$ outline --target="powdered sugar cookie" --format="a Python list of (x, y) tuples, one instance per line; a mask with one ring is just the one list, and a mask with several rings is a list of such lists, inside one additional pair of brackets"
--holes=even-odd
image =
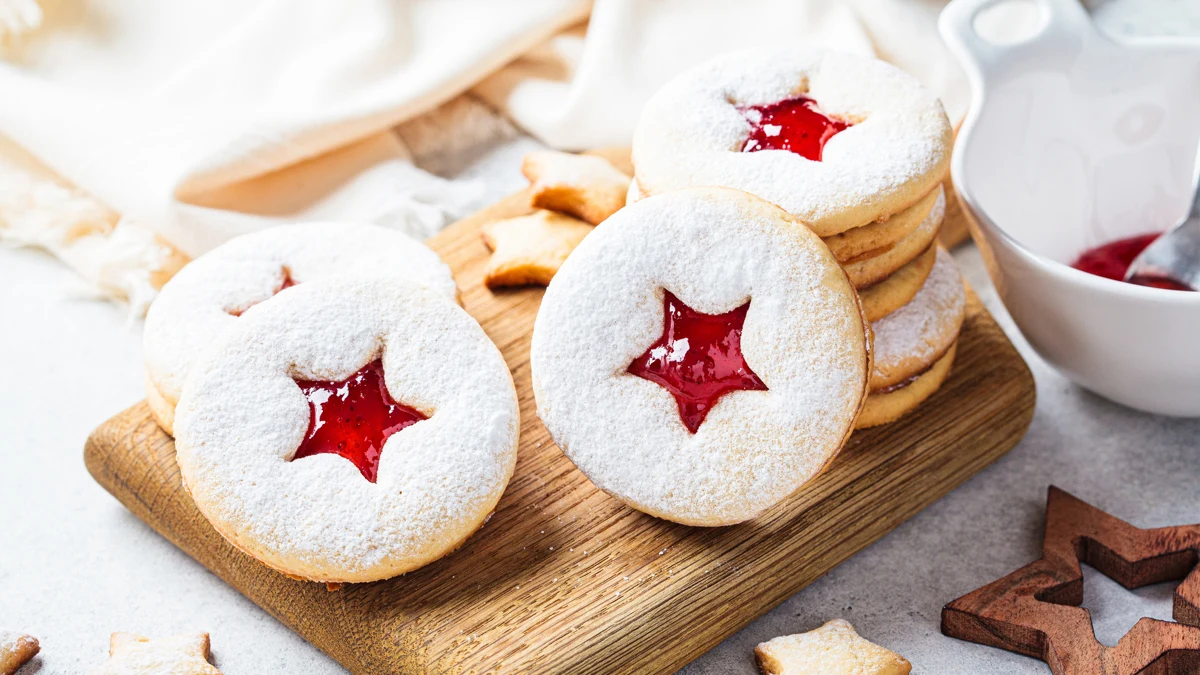
[(4, 630), (0, 630), (0, 675), (14, 675), (22, 666), (33, 658), (39, 652), (40, 648), (38, 640), (31, 636)]
[(878, 391), (898, 384), (923, 372), (946, 353), (957, 339), (965, 314), (966, 296), (962, 278), (950, 254), (939, 248), (934, 266), (921, 289), (913, 299), (898, 310), (871, 324), (874, 334), (874, 367), (870, 382), (870, 391)]
[(844, 263), (843, 266), (856, 287), (861, 289), (880, 282), (917, 257), (933, 245), (944, 220), (945, 208), (944, 196), (939, 189), (939, 197), (933, 208), (915, 230), (896, 242), (886, 251), (878, 255), (851, 263)]
[(581, 220), (552, 211), (540, 210), (532, 214), (488, 223), (481, 229), (484, 242), (494, 252), (485, 271), (484, 282), (489, 288), (534, 284), (547, 285), (580, 241), (592, 231), (593, 226)]
[(626, 196), (626, 205), (630, 205), (639, 200), (642, 196), (637, 184), (636, 178), (631, 180)]
[(129, 633), (116, 632), (110, 635), (110, 661), (94, 671), (92, 675), (221, 675), (220, 671), (208, 662), (210, 654), (210, 639), (207, 633), (189, 634), (153, 639)]
[(934, 208), (944, 189), (940, 186), (914, 204), (886, 219), (848, 230), (843, 233), (823, 238), (837, 259), (844, 265), (882, 254), (893, 248), (895, 244), (918, 228)]
[(550, 151), (537, 151), (526, 154), (523, 161), (522, 172), (531, 182), (531, 204), (535, 207), (569, 214), (594, 225), (599, 223), (624, 206), (631, 179), (602, 157)]
[(223, 330), (236, 323), (240, 313), (289, 286), (336, 274), (359, 273), (400, 275), (426, 284), (449, 299), (456, 297), (456, 288), (449, 269), (429, 247), (399, 232), (372, 225), (338, 222), (324, 222), (279, 226), (235, 238), (190, 263), (165, 285), (147, 314), (143, 342), (147, 373), (147, 397), (157, 420), (168, 433), (172, 433), (174, 410), (186, 379), (196, 362)]
[(900, 655), (860, 637), (849, 622), (836, 618), (815, 630), (800, 634), (778, 637), (755, 647), (755, 656), (764, 675), (909, 675), (912, 665)]
[(746, 190), (786, 209), (824, 237), (878, 221), (911, 206), (938, 186), (946, 174), (953, 138), (952, 129), (940, 102), (913, 77), (882, 61), (837, 52), (764, 49), (733, 53), (710, 61), (670, 81), (645, 105), (634, 134), (633, 153), (636, 179), (642, 194), (654, 195), (689, 186), (718, 185)]
[(413, 570), (452, 551), (483, 523), (498, 501), (514, 469), (519, 417), (516, 395), (506, 362), (478, 324), (445, 294), (397, 277), (348, 277), (331, 277), (297, 285), (252, 308), (220, 336), (186, 383), (176, 415), (176, 449), (183, 480), (201, 512), (233, 545), (287, 575), (323, 582), (367, 582)]
[(856, 423), (856, 428), (861, 429), (885, 424), (900, 418), (917, 407), (937, 391), (949, 376), (954, 360), (957, 342), (955, 342), (932, 366), (923, 372), (895, 385), (872, 391), (868, 396), (862, 412)]
[(937, 255), (937, 246), (930, 246), (926, 251), (880, 282), (859, 290), (859, 294), (867, 320), (871, 322), (877, 321), (897, 310), (912, 300), (920, 290), (932, 269)]
[(584, 240), (562, 267), (545, 294), (534, 328), (531, 350), (533, 388), (541, 418), (562, 450), (598, 487), (643, 512), (685, 524), (720, 526), (753, 518), (818, 474), (841, 448), (860, 409), (870, 371), (869, 344), (857, 296), (837, 262), (811, 231), (785, 212), (747, 193), (721, 188), (695, 188), (649, 197), (619, 211)]

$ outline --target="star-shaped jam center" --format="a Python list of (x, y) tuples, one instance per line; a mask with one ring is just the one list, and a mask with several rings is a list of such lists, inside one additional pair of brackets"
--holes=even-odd
[(712, 315), (701, 313), (689, 307), (670, 292), (664, 292), (664, 326), (662, 336), (629, 365), (627, 372), (663, 386), (676, 400), (681, 420), (691, 433), (696, 433), (717, 400), (726, 393), (738, 390), (768, 390), (766, 386), (745, 361), (740, 344), (743, 326), (749, 306), (749, 302), (727, 313)]
[(830, 138), (849, 127), (849, 123), (829, 117), (820, 110), (815, 100), (805, 95), (765, 105), (750, 106), (739, 108), (751, 126), (751, 132), (742, 148), (742, 152), (753, 152), (763, 150), (787, 150), (814, 161), (821, 161), (824, 147)]
[(310, 416), (308, 430), (293, 460), (320, 454), (337, 454), (351, 461), (369, 482), (376, 483), (381, 452), (386, 439), (401, 430), (428, 417), (420, 412), (393, 400), (385, 386), (381, 360), (376, 360), (343, 381), (318, 381), (296, 380), (309, 404)]

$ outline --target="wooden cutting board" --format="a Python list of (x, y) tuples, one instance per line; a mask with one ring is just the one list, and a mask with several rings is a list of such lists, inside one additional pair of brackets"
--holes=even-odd
[(535, 414), (528, 360), (530, 334), (542, 292), (536, 288), (491, 292), (481, 284), (488, 255), (477, 231), (484, 222), (528, 212), (528, 194), (520, 193), (452, 226), (428, 242), (454, 270), (464, 305), (502, 350), (517, 384), (522, 414), (520, 450), (515, 474), (493, 518), (458, 551), (422, 569), (393, 580), (327, 591), (324, 585), (291, 580), (264, 567), (226, 543), (202, 517), (181, 485), (172, 439), (157, 427), (144, 402), (124, 411), (97, 429), (86, 442), (85, 462), (96, 480), (150, 526), (355, 674), (412, 673), (669, 673), (683, 666), (933, 502), (1012, 448), (1028, 428), (1034, 410), (1035, 386), (1025, 363), (972, 293), (952, 376), (922, 408), (899, 422), (855, 434), (827, 472), (799, 493), (748, 524), (710, 529), (677, 525), (636, 512), (597, 490), (556, 447)]

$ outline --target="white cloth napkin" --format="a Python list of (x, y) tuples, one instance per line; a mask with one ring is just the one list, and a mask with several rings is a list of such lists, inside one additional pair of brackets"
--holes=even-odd
[[(628, 143), (640, 106), (665, 80), (705, 58), (749, 45), (819, 46), (880, 55), (914, 72), (942, 96), (954, 117), (965, 109), (965, 84), (936, 35), (935, 18), (943, 0), (595, 0), (391, 0), (112, 0), (90, 3), (43, 2), (43, 26), (9, 46), (0, 59), (0, 134), (8, 137), (60, 177), (74, 198), (92, 199), (119, 215), (126, 228), (146, 230), (192, 257), (233, 236), (279, 222), (325, 217), (380, 222), (426, 237), (478, 199), (478, 187), (445, 180), (416, 168), (406, 145), (391, 129), (473, 88), (476, 93), (548, 145), (571, 149)], [(29, 235), (44, 219), (30, 212), (54, 207), (55, 199), (32, 202), (0, 192), (0, 235), (49, 247), (83, 273), (98, 267), (95, 257), (113, 254), (100, 245), (72, 253), (69, 226), (52, 236)], [(122, 251), (128, 265), (168, 265), (166, 255), (137, 257)], [(0, 180), (17, 187), (18, 164), (0, 161)], [(165, 277), (161, 268), (138, 276), (143, 300), (152, 276)]]

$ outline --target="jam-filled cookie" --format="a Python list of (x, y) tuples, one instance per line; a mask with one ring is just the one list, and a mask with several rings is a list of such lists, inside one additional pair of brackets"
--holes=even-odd
[(429, 247), (401, 233), (374, 225), (339, 222), (320, 222), (278, 226), (235, 238), (190, 263), (165, 285), (147, 313), (143, 342), (148, 402), (158, 422), (169, 433), (173, 432), (175, 408), (185, 381), (197, 360), (223, 331), (235, 323), (243, 312), (288, 287), (332, 275), (352, 273), (399, 275), (421, 282), (448, 298), (455, 298), (457, 291), (449, 269)]
[(847, 273), (856, 287), (862, 289), (882, 281), (916, 258), (933, 245), (944, 219), (945, 209), (944, 195), (939, 187), (937, 191), (939, 196), (933, 208), (917, 228), (897, 241), (880, 254), (843, 264)]
[(939, 247), (934, 265), (921, 289), (911, 301), (893, 313), (871, 324), (874, 334), (874, 365), (870, 385), (872, 391), (894, 386), (916, 376), (929, 368), (951, 348), (957, 338), (965, 316), (966, 295), (962, 277), (949, 253)]
[(411, 571), (452, 551), (485, 522), (508, 483), (515, 464), (519, 417), (517, 399), (507, 364), (480, 326), (442, 291), (397, 277), (340, 276), (304, 282), (250, 308), (217, 339), (214, 346), (193, 369), (176, 410), (176, 448), (183, 481), (202, 513), (231, 544), (287, 575), (322, 582), (368, 582)]
[(856, 428), (867, 428), (893, 422), (916, 408), (938, 390), (949, 376), (954, 360), (957, 345), (957, 341), (926, 370), (911, 378), (895, 385), (872, 391), (868, 396), (862, 412), (856, 423)]
[(881, 281), (859, 290), (860, 297), (867, 320), (871, 322), (877, 321), (901, 308), (915, 297), (930, 274), (937, 256), (937, 245), (931, 245), (926, 251)]
[(723, 188), (696, 188), (645, 198), (613, 215), (584, 240), (558, 272), (544, 296), (533, 333), (531, 359), (533, 386), (540, 416), (564, 453), (602, 490), (649, 514), (688, 525), (725, 525), (749, 519), (782, 500), (819, 473), (842, 447), (864, 402), (871, 365), (867, 329), (855, 291), (830, 251), (807, 227), (781, 209), (747, 193)]
[(842, 233), (823, 238), (837, 259), (844, 265), (863, 260), (885, 253), (923, 224), (940, 199), (944, 199), (943, 187), (939, 185), (927, 195), (911, 206), (885, 219), (866, 225), (850, 229)]
[(894, 312), (872, 323), (874, 335), (874, 365), (866, 404), (857, 424), (858, 429), (893, 421), (913, 409), (936, 391), (947, 378), (953, 363), (958, 338), (965, 315), (966, 296), (962, 278), (950, 255), (943, 249), (937, 248), (935, 263), (920, 291), (912, 300)]
[(760, 49), (726, 55), (701, 65), (669, 82), (645, 106), (635, 131), (632, 154), (639, 194), (654, 195), (685, 187), (711, 185), (739, 188), (777, 204), (825, 238), (888, 218), (918, 203), (940, 184), (946, 175), (953, 138), (952, 128), (940, 102), (913, 77), (882, 61), (837, 52), (784, 49)]

